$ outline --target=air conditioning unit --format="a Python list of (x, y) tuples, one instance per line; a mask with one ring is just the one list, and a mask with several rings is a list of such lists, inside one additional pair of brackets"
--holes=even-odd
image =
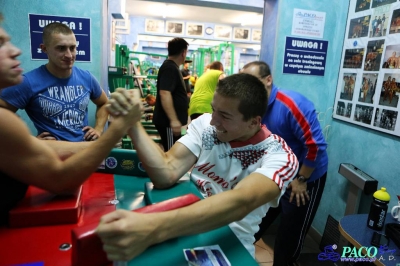
[(126, 35), (130, 34), (130, 22), (129, 15), (128, 13), (124, 13), (124, 15), (114, 13), (112, 14), (113, 20), (114, 25), (115, 23), (115, 34), (122, 34)]

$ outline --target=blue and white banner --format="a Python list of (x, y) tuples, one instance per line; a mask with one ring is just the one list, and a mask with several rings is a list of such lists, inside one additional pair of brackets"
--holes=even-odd
[(300, 38), (286, 37), (285, 52), (284, 56), (283, 73), (295, 74), (312, 75), (324, 76), (325, 69), (328, 44), (328, 41), (309, 39)]
[(91, 53), (90, 18), (65, 17), (59, 16), (43, 15), (33, 14), (29, 14), (29, 26), (31, 46), (31, 60), (38, 60), (47, 59), (47, 55), (41, 51), (40, 45), (42, 42), (42, 38), (43, 28), (47, 25), (53, 22), (60, 22), (68, 26), (74, 33), (76, 37), (77, 42), (77, 46), (76, 61), (87, 62), (91, 62)]

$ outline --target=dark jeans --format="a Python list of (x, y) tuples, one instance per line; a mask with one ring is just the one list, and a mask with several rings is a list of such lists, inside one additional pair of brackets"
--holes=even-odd
[(314, 218), (320, 202), (326, 181), (327, 173), (326, 173), (318, 179), (307, 183), (307, 189), (310, 199), (305, 205), (301, 205), (298, 208), (295, 200), (289, 202), (291, 190), (287, 189), (281, 199), (277, 208), (270, 208), (260, 224), (260, 229), (255, 235), (256, 242), (259, 240), (267, 229), (280, 214), (281, 218), (274, 246), (274, 266), (281, 266), (292, 265), (298, 258), (303, 247), (305, 237), (311, 225)]

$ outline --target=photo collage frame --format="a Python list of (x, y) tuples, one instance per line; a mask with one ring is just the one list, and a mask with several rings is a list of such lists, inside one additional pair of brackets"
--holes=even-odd
[(393, 135), (400, 136), (400, 123), (398, 119), (400, 108), (399, 100), (400, 96), (400, 2), (393, 0), (351, 0), (350, 4), (342, 55), (333, 113), (334, 118)]

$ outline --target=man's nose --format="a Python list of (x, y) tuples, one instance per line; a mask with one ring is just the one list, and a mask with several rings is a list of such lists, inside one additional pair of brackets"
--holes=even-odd
[(67, 49), (65, 53), (65, 56), (69, 58), (71, 58), (73, 54), (73, 53), (74, 52), (69, 49)]
[(220, 122), (217, 114), (213, 112), (212, 114), (212, 118), (210, 122), (210, 125), (215, 126), (219, 126), (220, 124)]
[(22, 54), (21, 50), (12, 44), (10, 42), (10, 49), (13, 57), (17, 57)]

